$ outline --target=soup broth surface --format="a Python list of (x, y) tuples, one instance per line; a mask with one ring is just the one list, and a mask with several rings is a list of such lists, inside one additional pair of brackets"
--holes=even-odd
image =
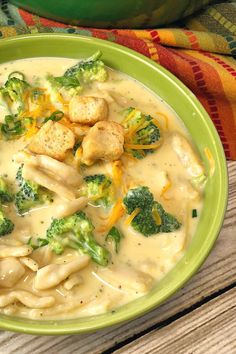
[[(201, 212), (203, 201), (202, 192), (193, 186), (187, 169), (173, 148), (172, 139), (174, 133), (186, 138), (193, 150), (191, 138), (177, 115), (166, 103), (138, 82), (124, 74), (108, 68), (108, 79), (104, 82), (95, 81), (85, 87), (80, 95), (104, 98), (109, 106), (109, 120), (121, 123), (124, 118), (123, 111), (129, 107), (133, 107), (156, 119), (160, 128), (162, 141), (161, 145), (142, 159), (137, 159), (126, 152), (119, 158), (123, 175), (115, 198), (123, 198), (128, 190), (140, 186), (147, 186), (153, 195), (154, 199), (160, 203), (165, 210), (176, 218), (182, 224), (179, 229), (166, 233), (160, 233), (147, 237), (136, 231), (126, 219), (130, 216), (124, 212), (115, 225), (123, 236), (117, 253), (112, 242), (106, 239), (107, 232), (100, 230), (106, 224), (112, 209), (94, 205), (91, 201), (83, 209), (95, 227), (93, 234), (96, 241), (110, 252), (111, 256), (108, 266), (102, 266), (93, 261), (79, 271), (73, 272), (55, 286), (41, 290), (35, 288), (34, 283), (37, 272), (28, 267), (24, 258), (31, 258), (40, 269), (48, 265), (61, 265), (69, 263), (84, 255), (80, 252), (69, 247), (61, 254), (55, 254), (48, 245), (37, 249), (25, 257), (6, 257), (19, 260), (24, 270), (22, 276), (11, 286), (6, 285), (6, 277), (10, 277), (11, 269), (5, 272), (3, 263), (4, 257), (0, 259), (0, 313), (36, 319), (62, 319), (93, 315), (111, 311), (145, 294), (172, 269), (183, 255), (195, 231)], [(53, 202), (35, 207), (23, 216), (17, 214), (14, 203), (2, 203), (2, 209), (15, 226), (13, 232), (0, 238), (0, 247), (8, 245), (20, 247), (27, 244), (30, 238), (44, 238), (58, 207), (65, 200), (54, 193)], [(24, 74), (28, 83), (33, 86), (47, 88), (46, 77), (48, 73), (56, 77), (61, 76), (70, 67), (77, 63), (77, 60), (61, 58), (34, 58), (14, 61), (0, 65), (0, 84), (4, 85), (10, 73), (18, 71)], [(14, 193), (18, 190), (15, 180), (20, 163), (13, 162), (14, 155), (28, 146), (30, 137), (24, 136), (17, 139), (7, 140), (1, 138), (0, 143), (0, 175), (5, 177)], [(90, 166), (78, 164), (76, 168), (83, 177), (96, 174), (105, 174), (113, 178), (113, 162), (100, 160)], [(4, 306), (3, 295), (12, 296), (18, 291), (23, 291), (22, 295), (26, 300), (28, 292), (36, 297), (35, 305), (23, 303), (18, 299)], [(38, 299), (52, 297), (54, 302), (45, 307), (37, 306)], [(4, 123), (4, 118), (7, 113), (5, 107), (0, 105), (0, 122)], [(74, 166), (73, 157), (70, 151), (65, 162)], [(198, 214), (193, 218), (193, 211)]]

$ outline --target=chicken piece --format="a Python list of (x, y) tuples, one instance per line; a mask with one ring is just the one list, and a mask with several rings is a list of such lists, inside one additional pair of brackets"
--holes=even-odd
[(173, 149), (177, 155), (181, 163), (186, 169), (188, 173), (191, 177), (198, 177), (204, 175), (204, 171), (203, 167), (199, 158), (192, 147), (188, 141), (185, 137), (178, 133), (174, 133), (171, 138), (171, 142)]
[(69, 116), (71, 121), (73, 122), (90, 125), (94, 125), (97, 121), (107, 120), (108, 116), (108, 106), (106, 100), (103, 98), (98, 97), (80, 96), (76, 96), (71, 99), (69, 106)]
[(57, 205), (55, 211), (55, 216), (58, 218), (63, 218), (67, 216), (71, 215), (81, 210), (87, 205), (88, 201), (88, 199), (84, 197), (80, 197), (80, 198), (65, 202), (62, 204)]
[(68, 278), (64, 283), (63, 285), (66, 290), (70, 290), (76, 286), (77, 286), (83, 283), (83, 277), (82, 279), (81, 275), (77, 274), (71, 274)]
[(54, 178), (65, 183), (65, 180), (67, 185), (76, 186), (78, 187), (82, 181), (82, 177), (76, 169), (64, 163), (45, 155), (32, 155), (25, 151), (21, 151), (14, 155), (14, 162), (21, 163), (45, 170), (46, 173), (50, 173)]
[(40, 130), (33, 137), (28, 147), (30, 151), (39, 154), (43, 154), (49, 156), (58, 160), (62, 160), (66, 157), (66, 152), (68, 149), (72, 149), (75, 143), (75, 137), (73, 132), (67, 127), (57, 122), (54, 122), (50, 120), (42, 126)]
[(12, 257), (8, 257), (0, 261), (0, 287), (8, 288), (14, 286), (24, 274), (25, 273), (25, 269), (24, 267), (16, 258)]
[(15, 245), (17, 246), (11, 245), (0, 245), (0, 258), (15, 257), (24, 257), (29, 255), (33, 250), (30, 246), (26, 245)]
[(76, 198), (76, 193), (75, 189), (66, 185), (66, 183), (60, 182), (43, 172), (29, 165), (24, 165), (22, 171), (22, 175), (24, 179), (30, 180), (46, 188), (59, 195), (59, 196), (68, 200), (72, 200)]
[(55, 302), (55, 298), (51, 296), (40, 297), (33, 294), (27, 291), (21, 290), (15, 290), (17, 291), (12, 291), (7, 294), (0, 295), (0, 306), (1, 308), (15, 303), (16, 301), (21, 303), (27, 307), (29, 308), (33, 308), (37, 309), (46, 308), (53, 306)]
[(36, 261), (29, 257), (20, 257), (19, 260), (22, 264), (23, 265), (30, 269), (31, 270), (35, 272), (38, 271), (39, 267), (38, 263)]
[(34, 285), (35, 289), (39, 290), (43, 290), (48, 289), (54, 287), (59, 284), (73, 273), (77, 272), (87, 266), (90, 260), (90, 257), (86, 255), (82, 255), (73, 261), (67, 263), (61, 264), (50, 264), (38, 270), (34, 281)]
[(32, 259), (38, 264), (39, 268), (41, 268), (51, 263), (52, 263), (54, 257), (54, 253), (50, 248), (49, 246), (44, 246), (34, 250), (34, 251), (31, 256)]
[(148, 274), (128, 266), (120, 264), (119, 267), (113, 266), (109, 268), (105, 268), (99, 269), (97, 273), (94, 273), (95, 276), (112, 287), (121, 291), (122, 292), (126, 292), (133, 291), (141, 293), (146, 293), (153, 286), (154, 280), (152, 276)]
[(95, 161), (100, 159), (112, 161), (118, 160), (124, 151), (123, 147), (124, 143), (124, 132), (123, 127), (119, 124), (115, 122), (109, 121), (102, 121), (95, 124), (90, 130), (84, 139), (82, 143), (83, 154), (82, 157), (82, 162), (88, 165), (92, 165)]

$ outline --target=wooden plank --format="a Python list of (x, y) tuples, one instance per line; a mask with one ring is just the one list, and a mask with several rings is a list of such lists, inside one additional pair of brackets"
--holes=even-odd
[(121, 349), (114, 352), (116, 354), (128, 353), (130, 354), (139, 353), (146, 354), (158, 353), (165, 354), (216, 354), (214, 353), (227, 354), (236, 353), (236, 300), (236, 287), (190, 313), (184, 317), (161, 329), (153, 331), (126, 346)]
[(230, 181), (228, 209), (222, 231), (214, 249), (208, 259), (194, 278), (170, 300), (152, 312), (136, 320), (130, 322), (121, 326), (106, 329), (90, 335), (83, 335), (55, 337), (43, 337), (28, 335), (14, 334), (7, 332), (0, 332), (0, 353), (3, 354), (19, 353), (24, 354), (39, 354), (47, 352), (51, 354), (87, 353), (96, 354), (113, 347), (116, 343), (129, 339), (150, 327), (190, 307), (218, 290), (226, 287), (236, 281), (236, 243), (235, 239), (236, 225), (236, 162), (228, 162)]

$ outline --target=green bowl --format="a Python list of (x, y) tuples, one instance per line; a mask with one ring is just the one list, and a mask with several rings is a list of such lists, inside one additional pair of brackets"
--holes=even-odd
[(98, 27), (134, 28), (143, 27), (153, 27), (167, 24), (180, 19), (190, 14), (211, 2), (211, 0), (122, 0), (118, 0), (115, 4), (110, 0), (46, 0), (9, 0), (14, 4), (39, 15), (74, 25)]
[(91, 54), (99, 48), (103, 53), (103, 59), (108, 66), (121, 71), (138, 80), (168, 103), (177, 113), (189, 131), (208, 172), (209, 166), (203, 150), (207, 146), (210, 150), (215, 161), (215, 172), (208, 180), (205, 192), (205, 202), (196, 232), (191, 243), (182, 259), (177, 264), (148, 294), (119, 308), (115, 313), (111, 313), (83, 318), (68, 320), (46, 321), (32, 320), (0, 315), (0, 329), (24, 332), (34, 334), (69, 334), (93, 331), (129, 320), (141, 315), (158, 306), (186, 283), (200, 267), (214, 245), (221, 227), (226, 209), (228, 184), (226, 163), (223, 149), (218, 135), (210, 118), (194, 95), (176, 78), (165, 69), (143, 56), (127, 48), (102, 40), (74, 35), (40, 34), (0, 40), (1, 63), (12, 60), (24, 58), (50, 56), (74, 58), (80, 58)]

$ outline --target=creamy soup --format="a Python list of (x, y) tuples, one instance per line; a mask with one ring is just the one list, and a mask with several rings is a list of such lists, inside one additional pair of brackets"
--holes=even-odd
[(139, 83), (126, 75), (106, 67), (96, 58), (76, 66), (77, 60), (61, 58), (36, 58), (0, 64), (0, 116), (1, 128), (0, 151), (0, 211), (0, 313), (36, 319), (62, 319), (99, 314), (111, 311), (145, 294), (173, 268), (186, 250), (198, 223), (203, 203), (204, 171), (187, 132), (180, 120), (167, 104)]

